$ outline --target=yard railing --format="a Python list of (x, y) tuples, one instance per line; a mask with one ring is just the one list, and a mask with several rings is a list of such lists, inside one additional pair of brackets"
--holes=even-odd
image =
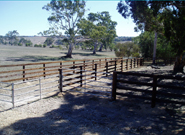
[[(84, 69), (92, 69), (96, 63), (98, 67), (106, 66), (108, 72), (116, 68), (119, 72), (119, 70), (123, 71), (124, 69), (128, 70), (128, 69), (140, 66), (143, 62), (141, 61), (144, 59), (133, 59), (113, 58), (102, 58), (100, 59), (78, 60), (64, 61), (55, 61), (51, 62), (33, 63), (24, 64), (10, 65), (0, 65), (0, 82), (14, 82), (22, 80), (22, 81), (29, 80), (35, 78), (37, 78), (49, 76), (57, 74), (59, 74), (58, 69), (61, 68), (73, 68), (73, 69), (78, 66), (83, 66)], [(125, 64), (125, 68), (124, 66)]]
[[(143, 64), (142, 59), (133, 59), (111, 58), (105, 58), (107, 59), (102, 59), (84, 60), (55, 62), (39, 63), (35, 63), (20, 65), (22, 64), (16, 65), (12, 65), (0, 66), (0, 68), (5, 67), (10, 68), (21, 67), (24, 69), (22, 70), (15, 69), (7, 71), (1, 71), (0, 74), (6, 73), (7, 74), (4, 79), (2, 75), (0, 78), (3, 81), (0, 81), (0, 102), (4, 104), (5, 102), (12, 103), (13, 107), (16, 106), (38, 100), (49, 95), (55, 94), (58, 92), (63, 91), (63, 89), (69, 89), (76, 88), (85, 89), (90, 91), (89, 85), (94, 87), (99, 86), (96, 84), (90, 84), (89, 82), (95, 81), (99, 83), (106, 83), (106, 81), (98, 81), (98, 79), (106, 78), (110, 77), (110, 74), (115, 71), (119, 71), (128, 70), (134, 68), (139, 67)], [(105, 93), (105, 97), (107, 94), (111, 95), (111, 81), (108, 87), (110, 92), (102, 92), (100, 89), (99, 92)], [(44, 66), (42, 68), (36, 67), (32, 67), (28, 68), (28, 66), (35, 66), (41, 64)], [(14, 72), (22, 72), (19, 74), (15, 74), (18, 76), (15, 76)], [(32, 71), (40, 69), (43, 71)], [(10, 104), (5, 106), (11, 108)], [(9, 78), (14, 76), (18, 78)], [(38, 75), (35, 73), (40, 73), (42, 74)], [(94, 88), (90, 90), (96, 91)], [(49, 69), (55, 67), (55, 69)], [(56, 64), (58, 65), (53, 65), (53, 63)]]
[[(112, 100), (116, 100), (116, 95), (126, 96), (129, 97), (140, 98), (148, 100), (151, 100), (151, 107), (155, 107), (156, 101), (159, 102), (164, 102), (180, 104), (185, 104), (185, 85), (184, 83), (185, 77), (177, 77), (164, 75), (144, 74), (140, 73), (124, 72), (114, 72), (113, 74), (112, 93)], [(146, 88), (139, 88), (142, 86), (149, 86)], [(123, 91), (131, 91), (131, 93), (124, 92), (124, 94)], [(134, 94), (134, 92), (140, 92), (140, 94)], [(129, 87), (128, 86), (129, 84), (133, 85)], [(116, 91), (120, 90), (119, 91), (119, 92)], [(169, 80), (167, 81), (164, 80)], [(159, 89), (156, 88), (161, 88)]]
[[(74, 91), (87, 94), (95, 95), (99, 96), (110, 97), (111, 93), (111, 88), (112, 76), (107, 73), (104, 71), (99, 71), (96, 63), (95, 66), (93, 70), (83, 70), (84, 67), (82, 66), (76, 67), (76, 69), (69, 69), (65, 68), (59, 69), (60, 74), (59, 85), (60, 92), (73, 91)], [(101, 90), (102, 88), (107, 89), (105, 90)], [(104, 85), (102, 85), (100, 87), (100, 83)], [(75, 89), (80, 89), (80, 91), (78, 90)]]

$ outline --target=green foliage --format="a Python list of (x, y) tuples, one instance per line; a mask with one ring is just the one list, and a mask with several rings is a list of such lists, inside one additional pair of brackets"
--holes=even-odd
[[(153, 54), (154, 35), (154, 32), (150, 32), (144, 31), (146, 32), (142, 33), (137, 37), (133, 38), (133, 41), (134, 43), (139, 45), (141, 52), (142, 57), (147, 58), (152, 58)], [(156, 54), (157, 58), (167, 59), (168, 58), (173, 58), (175, 55), (175, 53), (174, 53), (171, 45), (163, 35), (159, 34), (157, 40), (157, 51), (156, 49), (157, 53)]]
[(28, 47), (32, 47), (32, 43), (28, 43), (28, 41), (25, 46)]
[(42, 47), (42, 45), (40, 43), (39, 45), (35, 44), (34, 47)]
[(63, 40), (59, 39), (55, 41), (55, 44), (59, 45), (63, 45)]
[(18, 43), (18, 46), (22, 46), (22, 44), (20, 43)]
[(47, 37), (47, 38), (44, 43), (45, 44), (48, 46), (52, 45), (52, 44), (54, 41), (55, 40), (51, 37)]
[(109, 47), (109, 48), (112, 52), (115, 48), (115, 44), (113, 43), (111, 43)]
[(116, 56), (119, 57), (128, 57), (129, 59), (130, 56), (135, 57), (139, 57), (139, 49), (138, 45), (137, 45), (132, 42), (126, 42), (124, 43), (120, 43), (116, 44), (115, 51)]
[(80, 29), (80, 33), (84, 36), (86, 36), (92, 40), (93, 44), (93, 52), (95, 55), (97, 47), (100, 46), (100, 50), (99, 48), (100, 52), (104, 46), (105, 50), (113, 41), (113, 40), (116, 36), (116, 32), (115, 27), (117, 24), (116, 22), (112, 21), (110, 16), (108, 12), (103, 12), (99, 13), (92, 13), (88, 14), (88, 18), (86, 19), (81, 20), (79, 24), (78, 25)]
[(20, 34), (16, 31), (18, 30), (12, 30), (14, 31), (10, 31), (5, 35), (6, 39), (10, 40), (9, 41), (9, 44), (13, 45), (17, 45), (18, 44), (17, 41), (17, 36)]
[(77, 35), (79, 31), (77, 24), (83, 17), (85, 13), (85, 2), (84, 0), (80, 1), (64, 0), (58, 1), (52, 0), (50, 3), (43, 7), (43, 9), (46, 9), (47, 11), (51, 11), (51, 15), (48, 19), (48, 22), (49, 20), (50, 24), (54, 24), (54, 27), (50, 29), (46, 33), (46, 34), (49, 32), (58, 34), (60, 29), (61, 30), (65, 31), (64, 33), (68, 36), (66, 36), (68, 40), (68, 46), (69, 44), (68, 50), (67, 57), (71, 57), (73, 48), (73, 46), (75, 46), (77, 37), (74, 35)]
[(47, 45), (45, 44), (43, 44), (43, 48), (46, 48)]

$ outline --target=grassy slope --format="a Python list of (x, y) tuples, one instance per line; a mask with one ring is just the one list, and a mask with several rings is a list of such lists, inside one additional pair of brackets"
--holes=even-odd
[[(30, 47), (26, 47), (10, 46), (0, 45), (0, 65), (11, 64), (15, 64), (28, 63), (37, 62), (50, 61), (67, 60), (63, 58), (61, 57), (64, 56), (65, 56), (67, 52), (67, 50), (61, 50), (53, 48), (40, 48)], [(73, 50), (73, 59), (85, 59), (100, 58), (111, 57), (115, 57), (115, 56), (114, 52), (97, 52), (97, 54), (93, 56), (91, 51)], [(71, 59), (66, 59), (69, 60)]]

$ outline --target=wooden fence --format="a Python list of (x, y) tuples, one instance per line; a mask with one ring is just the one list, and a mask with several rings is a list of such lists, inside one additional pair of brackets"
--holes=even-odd
[(29, 80), (35, 78), (50, 76), (52, 75), (59, 74), (58, 68), (70, 68), (74, 69), (78, 67), (79, 66), (83, 66), (83, 69), (90, 69), (94, 70), (95, 63), (96, 65), (97, 63), (97, 67), (102, 70), (106, 70), (106, 72), (120, 71), (127, 70), (143, 65), (143, 59), (140, 58), (136, 59), (132, 59), (114, 58), (103, 58), (99, 59), (95, 59), (81, 60), (61, 61), (46, 62), (38, 63), (19, 64), (15, 65), (0, 65), (0, 82), (14, 82), (22, 80), (22, 81)]
[[(116, 100), (116, 95), (126, 96), (130, 97), (146, 99), (147, 100), (151, 100), (151, 107), (155, 107), (156, 101), (159, 102), (164, 102), (180, 104), (185, 104), (185, 85), (184, 83), (185, 77), (176, 77), (164, 75), (143, 74), (142, 73), (122, 72), (114, 72), (113, 74), (112, 93), (112, 100)], [(117, 92), (117, 89), (122, 90), (129, 90), (133, 92), (140, 92), (143, 94), (139, 95), (130, 94), (119, 92)], [(144, 89), (133, 88), (133, 85), (142, 86), (148, 86), (152, 88), (152, 90), (149, 90), (148, 87), (145, 91)], [(147, 77), (151, 79), (146, 81), (141, 81), (140, 77)], [(121, 79), (119, 78), (129, 78), (129, 76), (131, 76), (133, 77), (129, 80)], [(165, 79), (171, 79), (171, 81), (163, 82), (161, 81)], [(132, 84), (132, 87), (124, 86), (124, 84)], [(137, 78), (136, 81), (132, 81), (134, 80), (133, 76), (136, 77)], [(144, 95), (143, 93), (147, 94), (151, 97), (146, 96), (142, 96)], [(118, 84), (123, 84), (123, 86), (119, 85), (118, 87)], [(159, 90), (156, 89), (159, 88), (163, 88)], [(174, 83), (176, 79), (177, 82), (176, 83)], [(177, 81), (182, 81), (180, 82)]]

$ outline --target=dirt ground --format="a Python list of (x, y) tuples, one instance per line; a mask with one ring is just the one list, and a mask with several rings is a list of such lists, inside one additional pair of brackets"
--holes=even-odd
[[(185, 135), (185, 106), (162, 103), (157, 104), (155, 108), (151, 108), (151, 104), (147, 101), (142, 99), (131, 98), (123, 97), (118, 97), (116, 101), (112, 101), (108, 98), (99, 97), (90, 95), (80, 94), (76, 92), (63, 92), (55, 96), (43, 99), (26, 105), (2, 112), (0, 114), (0, 134), (5, 135), (17, 135), (21, 134), (28, 135), (38, 135), (42, 134), (47, 135), (53, 134), (60, 135), (62, 134), (67, 135), (130, 135), (136, 135), (140, 134), (145, 135)], [(172, 66), (164, 66), (159, 69), (153, 69), (150, 67), (141, 67), (138, 71), (154, 73), (166, 74), (171, 72)]]

